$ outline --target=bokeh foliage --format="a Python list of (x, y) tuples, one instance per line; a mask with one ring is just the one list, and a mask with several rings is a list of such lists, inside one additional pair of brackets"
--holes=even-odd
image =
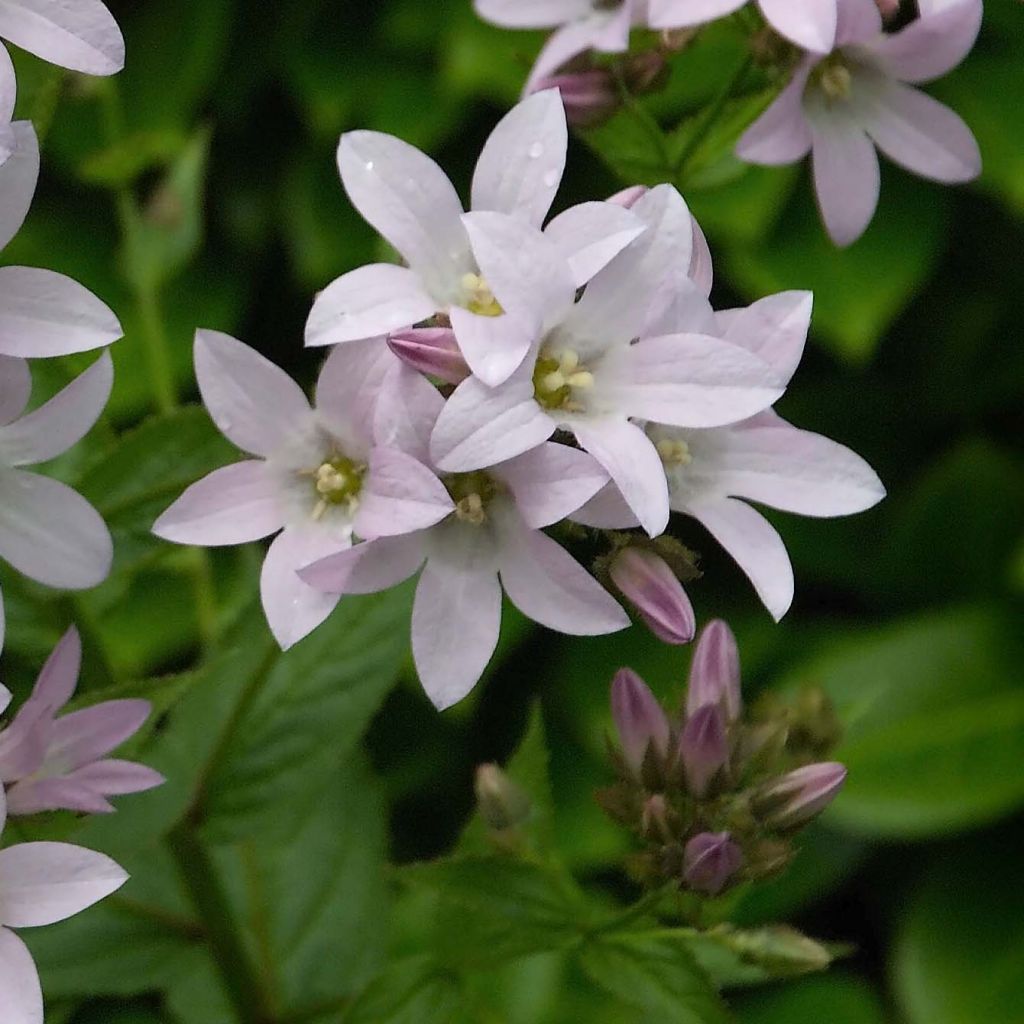
[[(134, 875), (125, 891), (84, 916), (31, 937), (56, 1024), (222, 1024), (235, 1019), (208, 950), (226, 948), (185, 874), (197, 856), (213, 864), (254, 972), (254, 1010), (269, 1022), (564, 1022), (721, 1021), (720, 1005), (680, 990), (691, 948), (639, 927), (578, 947), (579, 899), (611, 918), (629, 890), (618, 866), (628, 841), (601, 816), (591, 793), (609, 780), (602, 759), (610, 675), (629, 663), (666, 699), (681, 697), (688, 657), (639, 629), (595, 640), (560, 639), (507, 614), (500, 658), (472, 698), (440, 717), (419, 691), (407, 655), (408, 592), (345, 603), (326, 626), (286, 656), (276, 652), (254, 600), (259, 551), (229, 549), (201, 559), (149, 537), (151, 520), (188, 483), (232, 456), (200, 409), (154, 407), (155, 346), (165, 337), (176, 396), (195, 402), (189, 338), (197, 325), (233, 332), (311, 382), (320, 355), (302, 350), (302, 326), (314, 292), (340, 273), (386, 253), (345, 201), (332, 160), (339, 132), (362, 126), (392, 132), (434, 153), (464, 192), (480, 142), (515, 97), (541, 37), (481, 25), (465, 0), (387, 2), (138, 0), (113, 5), (128, 38), (128, 68), (114, 81), (71, 80), (19, 54), (19, 113), (40, 123), (45, 169), (35, 207), (4, 262), (44, 265), (75, 275), (119, 312), (127, 336), (113, 348), (118, 380), (104, 423), (51, 471), (78, 485), (111, 523), (118, 554), (111, 580), (88, 595), (55, 595), (3, 574), (9, 621), (4, 682), (22, 688), (68, 622), (77, 621), (86, 639), (85, 700), (144, 693), (161, 712), (135, 752), (169, 776), (161, 791), (123, 799), (114, 818), (22, 825), (25, 834), (65, 835), (118, 856)], [(986, 171), (971, 189), (945, 190), (884, 166), (880, 212), (861, 242), (836, 251), (820, 229), (804, 170), (745, 169), (729, 156), (728, 124), (682, 183), (716, 254), (715, 305), (730, 306), (783, 287), (815, 290), (814, 338), (781, 412), (851, 446), (876, 466), (890, 493), (879, 508), (848, 521), (820, 522), (773, 514), (795, 560), (798, 600), (782, 625), (772, 625), (739, 572), (694, 523), (679, 523), (683, 540), (701, 552), (704, 577), (690, 588), (700, 617), (726, 616), (739, 634), (747, 693), (823, 684), (845, 719), (849, 786), (785, 877), (745, 896), (736, 919), (752, 929), (787, 917), (856, 951), (833, 973), (747, 992), (731, 1001), (742, 1024), (1024, 1023), (1024, 938), (1017, 871), (1024, 834), (1024, 633), (1024, 293), (1019, 285), (1024, 236), (1024, 141), (1018, 103), (1023, 13), (1011, 0), (989, 0), (979, 47), (935, 92), (964, 116), (980, 140)], [(554, 855), (583, 888), (569, 892), (542, 873), (506, 877), (491, 863), (453, 877), (395, 870), (453, 848), (472, 805), (472, 767), (511, 757), (535, 708), (544, 722)], [(614, 192), (648, 159), (650, 142), (624, 114), (573, 148), (560, 206)], [(698, 109), (736, 60), (737, 37), (714, 29), (679, 61), (659, 112)], [(85, 358), (39, 365), (36, 401), (69, 377)], [(450, 964), (475, 948), (496, 958), (470, 979)], [(438, 968), (438, 934), (456, 947)], [(528, 919), (518, 931), (500, 928), (513, 912)]]

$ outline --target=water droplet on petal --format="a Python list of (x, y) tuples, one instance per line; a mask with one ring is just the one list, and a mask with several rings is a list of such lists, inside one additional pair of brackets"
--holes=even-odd
[(538, 142), (533, 144), (528, 151), (528, 156), (532, 159), (537, 159), (544, 153), (544, 148), (542, 144)]
[(374, 161), (366, 161), (365, 167), (367, 171), (373, 171), (374, 167)]

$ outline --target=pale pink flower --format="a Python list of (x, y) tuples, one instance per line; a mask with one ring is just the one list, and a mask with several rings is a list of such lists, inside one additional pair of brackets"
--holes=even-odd
[[(475, 259), (463, 220), (463, 204), (447, 176), (428, 156), (397, 138), (368, 130), (343, 134), (337, 156), (344, 188), (356, 209), (399, 253), (408, 265), (376, 264), (353, 270), (329, 285), (316, 299), (306, 327), (307, 346), (340, 344), (405, 330), (441, 314), (449, 319), (465, 359), (475, 374), (495, 385), (508, 377), (522, 360), (539, 325), (533, 321), (534, 309), (516, 292), (498, 295)], [(502, 212), (538, 228), (545, 221), (566, 164), (567, 131), (564, 110), (555, 90), (536, 94), (515, 107), (499, 123), (483, 148), (473, 178), (471, 196), (473, 210)], [(634, 217), (613, 203), (586, 203), (563, 212), (548, 225), (547, 236), (572, 266), (575, 285), (582, 285), (643, 230)]]
[(0, 732), (0, 779), (7, 787), (7, 803), (10, 814), (24, 815), (63, 809), (88, 813), (108, 813), (115, 810), (106, 797), (144, 791), (163, 783), (163, 776), (144, 765), (105, 756), (138, 731), (151, 712), (150, 702), (140, 699), (107, 701), (57, 718), (58, 712), (68, 703), (76, 688), (81, 662), (81, 642), (77, 630), (72, 626), (57, 645), (39, 674), (32, 692), (8, 728)]
[(283, 648), (290, 647), (326, 619), (337, 599), (308, 587), (296, 575), (296, 568), (350, 545), (354, 534), (365, 539), (398, 534), (427, 527), (446, 517), (454, 506), (446, 490), (429, 470), (398, 449), (377, 444), (373, 430), (376, 395), (386, 368), (400, 361), (378, 341), (335, 347), (320, 373), (313, 409), (299, 386), (286, 373), (248, 346), (220, 332), (198, 331), (195, 340), (196, 373), (202, 397), (216, 425), (237, 447), (257, 457), (218, 469), (190, 487), (153, 525), (154, 534), (177, 543), (210, 546), (241, 544), (277, 534), (265, 557), (261, 578), (261, 597), (270, 628)]
[(686, 708), (686, 713), (689, 717), (706, 705), (721, 706), (728, 723), (739, 719), (742, 709), (741, 683), (739, 650), (734, 634), (726, 622), (719, 618), (708, 623), (702, 631), (694, 650), (688, 678)]
[[(45, 269), (10, 266), (0, 268), (0, 355), (31, 357), (59, 356), (107, 346), (122, 336), (121, 327), (111, 310), (81, 285), (66, 276)], [(38, 179), (39, 165), (38, 142), (32, 125), (24, 120), (11, 125), (13, 152), (0, 169), (0, 249), (8, 244), (20, 228), (28, 212)], [(13, 5), (0, 0), (0, 26), (3, 22), (3, 11)]]
[[(121, 887), (129, 877), (117, 864), (104, 855), (65, 843), (31, 842), (10, 846), (0, 851), (0, 1020), (5, 1024), (43, 1024), (43, 1000), (38, 975), (30, 952), (11, 929), (49, 925), (68, 918), (95, 904)], [(0, 788), (0, 834), (6, 821), (6, 802)]]
[[(646, 432), (661, 459), (673, 510), (697, 518), (741, 566), (774, 619), (782, 618), (792, 602), (794, 587), (792, 567), (781, 538), (768, 521), (740, 498), (811, 517), (835, 517), (867, 510), (884, 497), (884, 488), (871, 467), (851, 450), (820, 435), (795, 428), (768, 409), (744, 421), (715, 429), (694, 430), (649, 424)], [(811, 311), (811, 295), (801, 292), (787, 292), (765, 298), (744, 309), (715, 313), (716, 323), (726, 339), (750, 349), (770, 363), (784, 382), (788, 382), (802, 355)], [(571, 517), (591, 527), (624, 528), (637, 525), (637, 518), (614, 488), (607, 488)]]
[(980, 173), (981, 159), (974, 137), (958, 115), (923, 92), (909, 86), (936, 79), (960, 63), (974, 43), (981, 21), (981, 0), (924, 0), (919, 18), (894, 34), (883, 33), (880, 13), (873, 0), (840, 0), (836, 49), (826, 57), (809, 53), (797, 68), (789, 85), (738, 141), (736, 152), (744, 161), (769, 165), (788, 164), (802, 159), (810, 152), (817, 199), (827, 230), (837, 245), (849, 245), (864, 232), (877, 207), (880, 179), (877, 149), (912, 173), (944, 183), (968, 182)]
[[(838, 0), (757, 0), (757, 5), (769, 25), (788, 40), (809, 51), (825, 54), (831, 50), (836, 40)], [(662, 29), (684, 28), (709, 22), (727, 16), (745, 5), (748, 0), (650, 0), (650, 23), (652, 27)]]
[[(361, 544), (310, 565), (299, 573), (306, 582), (333, 595), (369, 593), (388, 588), (420, 572), (412, 614), (412, 650), (418, 673), (428, 696), (440, 710), (460, 701), (476, 683), (495, 650), (499, 634), (502, 589), (523, 614), (549, 628), (574, 635), (596, 635), (624, 629), (630, 621), (612, 597), (567, 552), (540, 530), (565, 518), (604, 485), (608, 476), (583, 451), (549, 442), (519, 456), (489, 464), (473, 472), (442, 476), (453, 501), (451, 514), (429, 529)], [(428, 461), (428, 437), (444, 400), (434, 388), (406, 365), (394, 369), (380, 399), (380, 422), (390, 421), (392, 440), (420, 461)]]
[(617, 552), (610, 563), (609, 574), (614, 584), (633, 605), (652, 633), (664, 642), (675, 645), (689, 643), (694, 637), (696, 626), (694, 609), (680, 581), (669, 565), (654, 551), (630, 545)]
[[(22, 467), (45, 462), (64, 452), (82, 438), (98, 418), (110, 394), (114, 375), (109, 355), (105, 352), (93, 365), (42, 406), (22, 416), (30, 395), (31, 381), (25, 360), (0, 355), (0, 556), (25, 575), (50, 587), (77, 590), (95, 586), (108, 575), (112, 558), (112, 542), (107, 528), (93, 506), (68, 486), (56, 480), (25, 471)], [(0, 601), (0, 646), (3, 638), (3, 613)]]
[(552, 74), (575, 57), (590, 50), (605, 53), (622, 53), (628, 49), (631, 27), (646, 24), (648, 0), (475, 0), (474, 7), (482, 19), (503, 27), (526, 29), (555, 29), (540, 52), (524, 88), (524, 95), (534, 91), (544, 77)]
[[(704, 296), (688, 276), (693, 244), (692, 218), (677, 190), (664, 184), (643, 195), (632, 208), (648, 229), (592, 279), (577, 303), (575, 283), (565, 261), (537, 230), (500, 214), (468, 214), (465, 219), (478, 261), (498, 291), (517, 291), (535, 307), (534, 321), (545, 326), (534, 337), (529, 355), (507, 381), (494, 388), (473, 376), (457, 387), (438, 419), (431, 442), (433, 460), (445, 472), (465, 472), (519, 455), (543, 442), (559, 429), (567, 431), (605, 468), (649, 535), (661, 534), (669, 518), (668, 487), (657, 450), (634, 418), (690, 427), (710, 427), (738, 421), (772, 404), (783, 392), (777, 373), (760, 357), (735, 342), (712, 336), (714, 322)], [(704, 324), (678, 332), (671, 328), (692, 305), (708, 311)]]

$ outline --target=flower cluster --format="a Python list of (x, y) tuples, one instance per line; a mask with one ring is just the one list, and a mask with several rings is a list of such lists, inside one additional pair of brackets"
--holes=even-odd
[(684, 711), (679, 721), (671, 721), (642, 680), (629, 669), (622, 669), (612, 682), (612, 710), (621, 748), (612, 753), (620, 781), (598, 795), (607, 814), (636, 832), (645, 849), (631, 861), (638, 878), (654, 886), (673, 880), (687, 890), (713, 896), (740, 882), (762, 879), (782, 869), (793, 858), (792, 835), (826, 808), (839, 791), (847, 774), (841, 764), (821, 761), (838, 739), (838, 727), (828, 704), (812, 692), (797, 709), (781, 708), (745, 719), (740, 690), (739, 654), (733, 634), (726, 624), (718, 619), (707, 624), (694, 650)]
[[(972, 133), (956, 114), (913, 86), (935, 80), (959, 64), (974, 45), (982, 18), (982, 0), (920, 0), (914, 20), (893, 30), (884, 23), (896, 13), (899, 4), (887, 0), (757, 0), (771, 37), (759, 28), (751, 36), (751, 50), (770, 74), (786, 83), (775, 101), (740, 138), (735, 153), (747, 163), (774, 165), (795, 163), (811, 153), (814, 185), (825, 226), (836, 244), (849, 245), (863, 233), (873, 216), (879, 195), (879, 167), (875, 148), (911, 172), (944, 183), (968, 182), (980, 173), (981, 159)], [(689, 44), (698, 27), (745, 7), (745, 0), (475, 0), (479, 16), (498, 25), (520, 28), (555, 28), (526, 82), (526, 93), (551, 85), (559, 88), (572, 121), (582, 128), (604, 120), (621, 106), (623, 92), (639, 95), (660, 85), (671, 53)], [(639, 26), (662, 31), (654, 48), (630, 53), (630, 29)], [(595, 59), (594, 54), (618, 54), (610, 65)]]
[(666, 529), (672, 508), (696, 517), (735, 555), (776, 617), (792, 598), (792, 571), (778, 535), (741, 497), (812, 515), (838, 515), (868, 508), (884, 494), (877, 477), (858, 456), (829, 440), (797, 430), (770, 412), (801, 358), (812, 302), (806, 293), (781, 293), (740, 310), (717, 312), (710, 306), (711, 260), (701, 233), (680, 194), (668, 184), (570, 208), (545, 223), (565, 164), (568, 126), (557, 90), (529, 96), (498, 124), (477, 162), (468, 214), (445, 174), (425, 155), (395, 138), (364, 130), (343, 135), (337, 155), (343, 184), (357, 209), (405, 259), (406, 266), (382, 264), (352, 270), (320, 293), (308, 321), (306, 344), (334, 346), (318, 380), (314, 407), (291, 379), (256, 352), (226, 335), (200, 330), (195, 343), (196, 371), (204, 401), (222, 433), (254, 458), (217, 470), (190, 488), (154, 525), (156, 534), (181, 544), (236, 544), (277, 533), (264, 563), (260, 590), (270, 627), (283, 647), (292, 645), (321, 623), (342, 595), (378, 592), (419, 573), (412, 619), (412, 651), (425, 690), (440, 708), (461, 700), (479, 678), (497, 644), (503, 591), (527, 617), (565, 634), (588, 635), (619, 631), (629, 620), (611, 593), (544, 530), (569, 520), (592, 527), (615, 549), (608, 574), (613, 590), (631, 600), (658, 635), (677, 643), (693, 638), (695, 615), (673, 572)]

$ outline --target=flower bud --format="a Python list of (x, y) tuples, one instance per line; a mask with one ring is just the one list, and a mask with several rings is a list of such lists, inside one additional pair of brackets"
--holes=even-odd
[(679, 752), (684, 768), (688, 788), (693, 795), (699, 798), (705, 795), (714, 776), (726, 765), (729, 755), (729, 749), (722, 709), (717, 705), (708, 704), (701, 707), (692, 715), (688, 717), (679, 740)]
[(846, 778), (846, 768), (841, 764), (833, 762), (806, 765), (766, 784), (755, 798), (755, 809), (766, 818), (766, 823), (775, 829), (787, 830), (804, 825), (823, 811), (839, 792)]
[(660, 793), (649, 796), (643, 806), (641, 818), (641, 826), (644, 834), (650, 839), (661, 842), (671, 841), (672, 833), (670, 823), (671, 811), (664, 796)]
[(612, 580), (625, 597), (634, 605), (648, 627), (660, 640), (671, 644), (684, 644), (693, 639), (696, 625), (693, 607), (678, 579), (664, 560), (652, 551), (635, 547), (626, 547), (614, 556), (609, 571)]
[(691, 839), (686, 845), (684, 852), (683, 875), (686, 884), (692, 889), (710, 895), (717, 895), (743, 864), (743, 855), (741, 849), (731, 838), (728, 832), (715, 833), (701, 833)]
[(649, 746), (653, 746), (657, 753), (663, 756), (667, 753), (670, 736), (670, 727), (667, 717), (650, 690), (637, 674), (630, 669), (624, 668), (617, 673), (612, 682), (611, 695), (612, 712), (626, 763), (635, 774), (639, 775)]
[(449, 328), (415, 328), (395, 333), (388, 337), (388, 344), (392, 351), (411, 367), (424, 374), (455, 385), (460, 383), (470, 375), (470, 371), (460, 351), (453, 331)]
[(529, 816), (531, 809), (530, 800), (526, 793), (495, 764), (484, 764), (477, 767), (474, 786), (479, 812), (488, 826), (495, 831), (504, 831), (524, 823)]
[(712, 620), (704, 629), (695, 647), (689, 675), (686, 709), (688, 715), (692, 715), (701, 707), (709, 704), (721, 706), (727, 721), (735, 721), (742, 711), (739, 653), (735, 638), (729, 626), (723, 620)]
[(648, 187), (643, 185), (634, 185), (626, 188), (608, 197), (607, 202), (621, 206), (626, 209), (630, 208), (644, 195), (649, 191)]
[(614, 78), (608, 70), (594, 69), (560, 74), (543, 78), (536, 85), (536, 90), (559, 88), (568, 123), (583, 128), (597, 126), (612, 116), (621, 106), (621, 98)]

